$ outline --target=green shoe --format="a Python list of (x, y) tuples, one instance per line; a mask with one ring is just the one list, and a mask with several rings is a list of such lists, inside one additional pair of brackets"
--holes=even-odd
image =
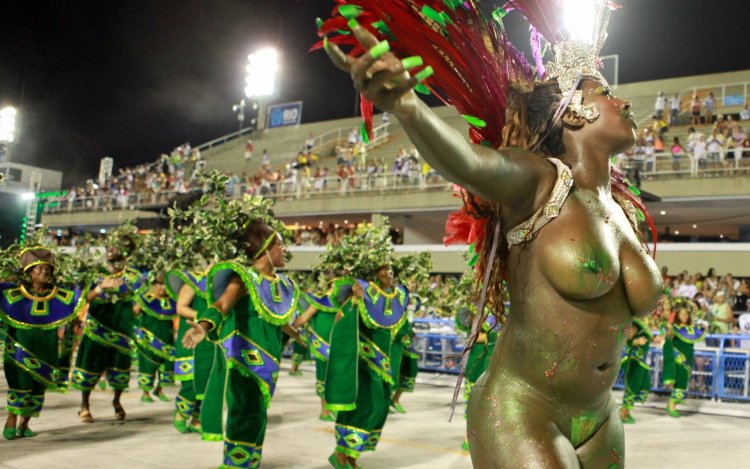
[(20, 428), (16, 430), (16, 438), (31, 438), (37, 436), (37, 434), (30, 429), (28, 428), (21, 430)]
[(15, 427), (4, 427), (3, 432), (3, 437), (7, 440), (11, 440), (15, 438), (16, 438), (16, 431)]
[(186, 419), (182, 419), (180, 418), (178, 413), (176, 411), (174, 414), (173, 421), (173, 425), (178, 432), (184, 434), (189, 432), (188, 427), (188, 420)]
[(621, 422), (624, 424), (635, 424), (636, 421), (635, 420), (632, 416), (633, 415), (628, 415), (627, 417), (623, 418), (621, 416)]
[(105, 380), (101, 380), (98, 382), (98, 386), (100, 390), (105, 390), (106, 388), (106, 382)]
[(673, 410), (668, 407), (666, 409), (669, 416), (675, 418), (680, 418), (681, 416), (681, 415), (677, 410)]
[(196, 433), (201, 434), (202, 432), (202, 427), (200, 423), (201, 422), (195, 421), (187, 427), (187, 431), (190, 433)]
[(289, 374), (291, 376), (301, 376), (303, 375), (302, 371), (291, 371), (290, 369)]
[(160, 401), (161, 400), (163, 402), (170, 402), (171, 399), (164, 393), (163, 392), (161, 393), (156, 395)]
[(407, 413), (406, 412), (402, 405), (399, 403), (392, 403), (391, 405), (396, 412), (403, 414)]
[(320, 416), (319, 414), (319, 420), (329, 422), (335, 421), (335, 419), (330, 413), (326, 415), (321, 414)]
[(328, 461), (331, 465), (333, 467), (336, 469), (353, 469), (351, 465), (348, 462), (344, 464), (339, 463), (339, 462), (336, 456), (336, 452), (334, 452), (330, 457), (329, 455)]
[(467, 440), (464, 440), (461, 446), (461, 449), (464, 451), (469, 452), (470, 450), (469, 445)]
[(154, 403), (154, 401), (152, 397), (151, 396), (143, 395), (142, 397), (141, 395), (140, 401), (146, 403)]

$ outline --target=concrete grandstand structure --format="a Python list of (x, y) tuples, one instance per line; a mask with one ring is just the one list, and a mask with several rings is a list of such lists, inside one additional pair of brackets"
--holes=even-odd
[[(670, 153), (658, 155), (653, 169), (642, 171), (640, 189), (655, 196), (647, 204), (660, 232), (667, 235), (666, 239), (732, 241), (736, 243), (662, 243), (658, 263), (676, 270), (699, 271), (709, 265), (743, 276), (750, 276), (750, 166), (750, 149), (741, 158), (723, 169), (707, 172), (690, 157), (675, 168)], [(300, 186), (268, 195), (276, 198), (275, 213), (290, 225), (316, 226), (320, 223), (368, 222), (378, 215), (389, 215), (392, 226), (403, 233), (404, 246), (398, 248), (410, 251), (428, 249), (434, 252), (436, 271), (459, 272), (465, 267), (459, 250), (441, 247), (444, 221), (449, 213), (459, 207), (461, 199), (454, 197), (452, 184), (439, 177), (400, 181), (393, 175), (383, 175), (381, 184), (370, 181), (351, 186), (332, 175), (330, 182), (331, 191), (307, 190)], [(319, 155), (318, 166), (336, 167), (334, 149), (337, 144), (345, 145), (348, 131), (361, 125), (358, 117), (252, 132), (246, 129), (198, 146), (207, 167), (227, 172), (254, 174), (261, 166), (260, 151), (268, 150), (271, 165), (275, 167), (289, 164), (310, 134), (316, 136), (315, 152)], [(743, 105), (722, 106), (724, 98), (741, 96), (745, 103), (750, 97), (750, 70), (620, 85), (613, 93), (632, 100), (634, 113), (642, 126), (650, 125), (655, 96), (661, 90), (667, 95), (678, 93), (687, 107), (694, 93), (704, 97), (711, 90), (717, 98), (717, 114), (738, 114)], [(84, 201), (80, 206), (66, 205), (64, 200), (43, 215), (42, 222), (50, 227), (97, 231), (130, 219), (156, 218), (173, 194), (133, 194), (121, 203), (100, 200)], [(387, 166), (392, 163), (399, 147), (410, 147), (410, 142), (395, 117), (386, 125), (379, 125), (374, 141), (368, 149), (367, 158), (384, 159)], [(297, 255), (291, 267), (305, 269), (315, 262), (319, 248), (296, 248)], [(467, 123), (450, 107), (439, 107), (435, 112), (466, 135)], [(680, 125), (669, 130), (667, 137), (687, 141), (690, 108), (685, 107), (681, 114)], [(252, 138), (255, 150), (253, 160), (244, 162), (243, 153), (247, 138)], [(695, 127), (702, 133), (711, 134), (711, 123)], [(379, 124), (382, 118), (376, 114), (374, 123)]]

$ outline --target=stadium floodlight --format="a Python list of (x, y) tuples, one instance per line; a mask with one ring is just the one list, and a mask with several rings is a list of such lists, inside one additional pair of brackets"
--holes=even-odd
[(32, 192), (21, 193), (21, 199), (23, 200), (30, 201), (35, 199), (36, 198), (36, 194)]
[(564, 24), (571, 38), (577, 41), (590, 44), (594, 43), (594, 38), (597, 8), (602, 0), (566, 0), (564, 11)]
[(260, 98), (268, 96), (274, 93), (276, 73), (278, 69), (278, 52), (272, 48), (267, 48), (248, 55), (247, 75), (245, 79), (246, 84), (245, 91), (246, 98)]
[(0, 110), (0, 142), (10, 143), (14, 142), (17, 110), (12, 107), (7, 107)]

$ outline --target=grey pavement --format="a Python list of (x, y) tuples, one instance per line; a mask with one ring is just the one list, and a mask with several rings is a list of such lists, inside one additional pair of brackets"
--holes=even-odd
[[(54, 467), (58, 469), (77, 468), (215, 468), (221, 463), (222, 443), (204, 442), (195, 434), (179, 435), (171, 425), (173, 402), (139, 403), (140, 392), (133, 381), (131, 390), (122, 397), (128, 416), (124, 423), (114, 421), (110, 392), (97, 390), (92, 395), (92, 411), (97, 423), (87, 425), (79, 423), (77, 415), (80, 394), (75, 391), (65, 394), (47, 394), (47, 402), (41, 418), (32, 420), (31, 428), (40, 434), (35, 438), (0, 442), (0, 468), (17, 469)], [(664, 411), (665, 397), (651, 396), (648, 404), (633, 410), (638, 424), (626, 426), (626, 459), (628, 468), (697, 468), (730, 466), (750, 468), (750, 404), (722, 403), (707, 401), (688, 401), (682, 408), (692, 410), (679, 419), (670, 418)], [(471, 468), (470, 458), (460, 448), (464, 433), (463, 406), (459, 403), (453, 423), (446, 422), (455, 377), (423, 373), (419, 375), (416, 393), (403, 395), (402, 402), (408, 413), (390, 415), (378, 451), (364, 454), (360, 461), (365, 469), (421, 468)], [(333, 423), (318, 421), (319, 402), (314, 392), (314, 367), (305, 363), (303, 376), (291, 377), (283, 370), (270, 411), (262, 465), (264, 469), (297, 468), (328, 469), (327, 459), (334, 447)], [(0, 391), (4, 400), (7, 387), (3, 376), (0, 380)], [(173, 398), (178, 388), (168, 388), (166, 393)], [(4, 423), (6, 414), (3, 406), (0, 417)]]

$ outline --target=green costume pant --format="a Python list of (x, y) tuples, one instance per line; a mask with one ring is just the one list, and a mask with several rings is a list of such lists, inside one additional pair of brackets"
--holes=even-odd
[(399, 391), (406, 392), (413, 392), (414, 390), (416, 377), (418, 373), (418, 356), (407, 350), (405, 350), (402, 357), (400, 369), (399, 380), (397, 384)]
[(224, 457), (223, 467), (230, 468), (259, 468), (267, 420), (267, 410), (262, 392), (254, 378), (245, 376), (235, 370), (229, 370), (227, 379), (226, 398), (229, 411), (227, 415)]
[(677, 338), (669, 338), (665, 340), (663, 351), (663, 384), (673, 384), (673, 389), (671, 394), (670, 401), (676, 404), (683, 402), (690, 379), (694, 355), (694, 344), (685, 342)]
[(8, 393), (6, 410), (11, 413), (24, 417), (37, 417), (41, 411), (44, 403), (45, 395), (45, 385), (36, 380), (28, 373), (9, 360), (5, 360), (4, 365), (4, 372), (8, 385)]
[(207, 343), (215, 350), (212, 359), (213, 365), (209, 374), (208, 380), (205, 390), (205, 395), (202, 401), (200, 412), (200, 417), (202, 432), (202, 439), (206, 441), (222, 441), (223, 437), (223, 413), (225, 389), (225, 384), (227, 379), (226, 372), (226, 359), (223, 351), (217, 346), (211, 343)]
[(322, 360), (316, 357), (315, 359), (316, 371), (316, 393), (320, 398), (324, 398), (325, 385), (326, 375), (326, 370), (328, 362), (326, 360)]
[(360, 361), (358, 369), (358, 383), (355, 410), (339, 411), (336, 420), (335, 430), (336, 436), (336, 450), (357, 459), (363, 451), (374, 451), (380, 439), (385, 422), (388, 415), (391, 393), (390, 385), (364, 363)]
[(99, 343), (84, 335), (81, 340), (77, 354), (76, 365), (72, 377), (73, 387), (82, 391), (91, 391), (97, 384), (102, 374), (106, 372), (106, 379), (111, 388), (115, 390), (122, 390), (127, 389), (129, 384), (132, 359), (130, 353), (125, 353)]
[(643, 346), (629, 347), (628, 354), (624, 361), (625, 380), (625, 388), (623, 400), (623, 406), (627, 409), (632, 409), (635, 402), (643, 404), (646, 400), (650, 391), (650, 368), (646, 362), (646, 356), (648, 352), (648, 345)]
[(296, 342), (293, 342), (293, 351), (291, 360), (293, 365), (299, 365), (304, 361), (310, 359), (310, 356), (308, 348), (303, 346)]
[[(151, 391), (155, 386), (158, 377), (159, 387), (174, 385), (175, 380), (174, 367), (174, 353), (170, 355), (164, 351), (160, 353), (153, 349), (145, 341), (138, 341), (138, 360), (139, 374), (138, 379), (139, 387), (145, 391)], [(147, 331), (163, 345), (170, 348), (174, 352), (174, 338), (172, 321), (156, 319), (144, 314), (141, 318), (141, 329)], [(167, 358), (169, 356), (173, 359)]]

